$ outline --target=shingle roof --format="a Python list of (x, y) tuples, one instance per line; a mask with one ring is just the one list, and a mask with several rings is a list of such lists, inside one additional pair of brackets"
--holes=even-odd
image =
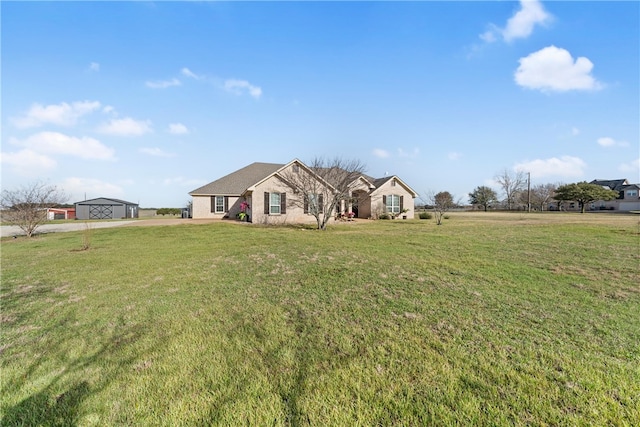
[(384, 176), (386, 177), (378, 178), (374, 179), (371, 181), (376, 188), (378, 188), (388, 181), (395, 176)]
[(79, 204), (83, 205), (88, 204), (107, 204), (110, 202), (115, 202), (120, 204), (131, 205), (139, 205), (136, 203), (113, 198), (101, 197), (100, 198), (96, 198), (73, 203), (75, 204)]
[(589, 183), (591, 184), (595, 184), (597, 185), (609, 187), (611, 189), (616, 191), (620, 191), (626, 184), (627, 186), (627, 180), (625, 179), (618, 179), (614, 180), (594, 180)]
[[(267, 163), (256, 162), (194, 190), (188, 193), (191, 195), (241, 195), (248, 189), (276, 172), (285, 166), (285, 164)], [(374, 185), (373, 191), (378, 188), (391, 179), (398, 176), (392, 175), (379, 178), (374, 178), (365, 174), (360, 175)], [(407, 187), (409, 191), (415, 193), (413, 190)]]
[(194, 190), (189, 193), (191, 195), (240, 195), (246, 190), (253, 185), (277, 171), (284, 166), (284, 164), (264, 163), (256, 162)]

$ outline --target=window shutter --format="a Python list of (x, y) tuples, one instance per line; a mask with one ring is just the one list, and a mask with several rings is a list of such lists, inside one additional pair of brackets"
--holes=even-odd
[(320, 213), (322, 213), (324, 212), (323, 201), (323, 194), (318, 194), (318, 208)]
[(286, 193), (281, 193), (281, 214), (286, 214)]
[(307, 195), (303, 195), (304, 203), (304, 212), (305, 214), (309, 213), (309, 202), (308, 197)]
[(213, 213), (215, 213), (215, 206), (216, 196), (211, 196), (211, 207), (210, 211)]
[(270, 210), (270, 196), (268, 192), (264, 192), (264, 214), (267, 215), (269, 214)]
[(229, 210), (229, 198), (228, 196), (224, 196), (224, 212), (228, 212)]
[(403, 209), (403, 200), (404, 196), (400, 196), (400, 211), (404, 210)]
[(382, 201), (385, 206), (386, 206), (387, 202), (387, 196), (385, 195), (382, 196)]

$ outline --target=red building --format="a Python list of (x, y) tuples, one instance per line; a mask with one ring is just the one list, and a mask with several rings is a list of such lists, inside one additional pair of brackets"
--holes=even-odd
[(76, 218), (75, 213), (75, 208), (47, 208), (47, 218), (50, 220), (55, 220), (74, 219)]

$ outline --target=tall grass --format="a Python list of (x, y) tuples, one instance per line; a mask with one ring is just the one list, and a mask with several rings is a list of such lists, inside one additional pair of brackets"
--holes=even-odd
[(82, 231), (2, 242), (1, 425), (196, 425), (422, 425), (426, 424), (555, 425), (639, 425), (640, 419), (640, 344), (639, 227), (637, 217), (593, 215), (453, 215), (440, 228), (432, 221), (383, 221), (333, 226), (324, 233), (296, 227), (261, 227), (226, 222), (175, 227), (139, 227), (92, 230), (91, 247), (81, 252)]

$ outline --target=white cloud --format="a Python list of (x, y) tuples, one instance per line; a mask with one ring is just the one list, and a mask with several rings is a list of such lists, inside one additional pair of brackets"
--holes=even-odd
[(513, 168), (517, 171), (526, 172), (530, 172), (532, 177), (538, 178), (547, 176), (570, 177), (579, 177), (583, 176), (586, 163), (581, 159), (577, 157), (567, 156), (563, 156), (559, 158), (539, 159), (528, 161), (516, 164)]
[(41, 174), (56, 169), (57, 163), (53, 158), (39, 153), (31, 149), (24, 149), (17, 152), (4, 152), (0, 153), (0, 163), (8, 166), (15, 173), (22, 176), (37, 176)]
[(390, 156), (389, 152), (383, 149), (375, 148), (372, 153), (375, 157), (382, 158), (386, 158), (390, 157)]
[(603, 138), (599, 138), (597, 141), (598, 144), (604, 147), (612, 146), (616, 143), (614, 139), (609, 137), (601, 137)]
[(97, 179), (74, 177), (65, 178), (59, 185), (64, 189), (65, 193), (70, 195), (72, 201), (79, 201), (84, 200), (85, 194), (88, 199), (99, 197), (120, 197), (124, 195), (124, 190), (111, 182), (105, 182)]
[(262, 93), (262, 89), (260, 87), (252, 85), (248, 81), (242, 80), (233, 79), (229, 79), (224, 82), (224, 89), (229, 92), (233, 93), (237, 95), (241, 95), (248, 92), (248, 94), (257, 99), (261, 97)]
[(520, 0), (520, 9), (508, 20), (504, 29), (490, 23), (488, 30), (479, 36), (485, 43), (493, 43), (501, 36), (505, 42), (510, 42), (516, 39), (529, 37), (532, 33), (536, 25), (547, 25), (554, 17), (546, 11), (541, 3), (537, 0)]
[(507, 43), (517, 38), (526, 38), (532, 33), (535, 25), (543, 25), (547, 23), (552, 19), (552, 15), (546, 12), (540, 2), (536, 0), (520, 0), (521, 9), (512, 16), (507, 22), (506, 28), (502, 32), (503, 38)]
[(605, 147), (612, 147), (616, 146), (623, 147), (629, 146), (629, 143), (626, 141), (618, 141), (610, 137), (602, 137), (597, 139), (597, 142), (600, 146)]
[(492, 28), (483, 33), (479, 36), (481, 39), (487, 43), (492, 43), (496, 41), (497, 41), (496, 32), (500, 32), (498, 28), (492, 25)]
[(61, 133), (48, 131), (35, 134), (23, 140), (19, 140), (11, 137), (10, 142), (15, 145), (23, 147), (38, 153), (68, 155), (87, 159), (114, 160), (114, 152), (112, 148), (107, 147), (94, 138), (86, 137), (72, 137)]
[(102, 133), (121, 136), (137, 136), (152, 132), (150, 120), (145, 121), (135, 120), (131, 118), (124, 118), (122, 119), (113, 119), (99, 127), (98, 131)]
[(182, 83), (176, 78), (174, 78), (170, 80), (158, 81), (148, 81), (145, 83), (147, 87), (154, 89), (163, 89), (174, 86), (180, 86)]
[(201, 79), (202, 77), (194, 73), (189, 69), (185, 67), (181, 69), (181, 74), (188, 77), (196, 79)]
[(640, 172), (640, 158), (639, 158), (627, 163), (625, 163), (620, 165), (618, 169), (622, 172), (632, 173), (636, 173), (636, 174)]
[(115, 108), (109, 105), (107, 106), (105, 106), (102, 110), (103, 113), (107, 114), (111, 114), (111, 113), (115, 114)]
[(81, 116), (88, 114), (100, 108), (100, 102), (96, 101), (79, 101), (69, 104), (64, 102), (60, 104), (43, 106), (37, 103), (33, 104), (29, 110), (21, 117), (13, 118), (11, 120), (14, 125), (19, 128), (27, 128), (38, 127), (46, 124), (50, 124), (62, 126), (73, 126)]
[(519, 60), (520, 65), (515, 73), (515, 80), (518, 85), (531, 89), (537, 89), (543, 91), (555, 91), (562, 92), (572, 90), (594, 90), (601, 89), (602, 85), (590, 74), (594, 64), (587, 57), (580, 57), (575, 60), (567, 50), (551, 45)]
[(173, 124), (169, 124), (169, 126), (168, 131), (172, 134), (177, 134), (175, 135), (184, 134), (188, 134), (189, 132), (188, 128), (184, 125), (180, 123), (171, 123)]
[(175, 155), (174, 153), (170, 153), (166, 152), (159, 148), (155, 147), (144, 147), (139, 150), (142, 153), (157, 157), (174, 157)]
[(420, 152), (419, 147), (418, 149), (417, 147), (410, 151), (407, 151), (402, 148), (398, 148), (398, 156), (401, 157), (405, 157), (414, 158), (419, 156)]
[(91, 62), (89, 68), (92, 71), (96, 71), (96, 72), (100, 70), (100, 64), (96, 62)]
[(461, 158), (462, 156), (462, 154), (457, 152), (449, 152), (448, 154), (448, 158), (451, 160), (457, 160)]
[(578, 128), (574, 127), (573, 127), (571, 131), (572, 136), (576, 136), (580, 134), (580, 130)]

